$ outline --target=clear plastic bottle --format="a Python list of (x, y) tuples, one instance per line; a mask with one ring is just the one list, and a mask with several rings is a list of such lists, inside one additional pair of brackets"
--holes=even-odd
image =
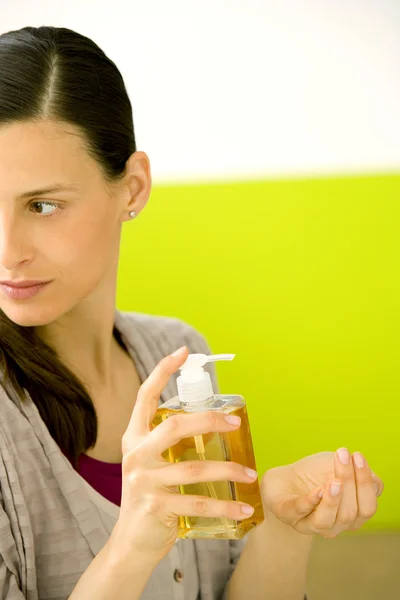
[[(209, 373), (202, 368), (206, 363), (219, 360), (232, 360), (235, 355), (220, 355), (190, 354), (181, 369), (181, 375), (177, 378), (178, 395), (160, 406), (153, 421), (153, 428), (171, 416), (184, 412), (209, 411), (220, 411), (241, 417), (241, 424), (238, 429), (227, 433), (210, 433), (183, 439), (164, 453), (163, 458), (174, 463), (189, 460), (208, 460), (233, 461), (256, 470), (256, 465), (245, 401), (242, 396), (214, 394)], [(260, 491), (259, 480), (252, 483), (242, 483), (227, 481), (219, 481), (178, 486), (182, 494), (193, 494), (225, 500), (234, 500), (244, 502), (254, 507), (254, 513), (248, 518), (238, 521), (225, 518), (195, 517), (179, 517), (178, 538), (209, 538), (240, 539), (264, 520), (264, 516)]]

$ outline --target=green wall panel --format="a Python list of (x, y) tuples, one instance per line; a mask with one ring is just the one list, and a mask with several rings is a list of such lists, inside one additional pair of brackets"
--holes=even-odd
[(334, 450), (341, 446), (365, 453), (373, 469), (385, 480), (386, 488), (378, 512), (367, 528), (400, 527), (399, 441), (400, 346), (400, 175), (373, 176), (222, 183), (154, 187), (147, 207), (136, 220), (124, 226), (116, 305), (121, 309), (178, 317), (198, 328), (207, 338), (214, 352), (236, 352), (235, 361), (217, 365), (221, 391), (243, 394), (247, 399), (259, 472), (322, 450)]

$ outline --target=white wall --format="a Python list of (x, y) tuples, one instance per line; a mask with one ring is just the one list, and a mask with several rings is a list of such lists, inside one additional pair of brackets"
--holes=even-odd
[(74, 0), (62, 1), (0, 0), (1, 32), (27, 25), (51, 25), (68, 27), (93, 38), (117, 64), (125, 79), (133, 106), (138, 148), (147, 152), (151, 161), (154, 182), (214, 179), (230, 179), (305, 174), (400, 170), (400, 0), (113, 0)]

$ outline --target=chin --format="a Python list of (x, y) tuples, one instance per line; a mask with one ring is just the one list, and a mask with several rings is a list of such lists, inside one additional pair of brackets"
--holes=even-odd
[(65, 312), (61, 310), (57, 310), (54, 306), (44, 305), (40, 305), (39, 302), (37, 306), (25, 304), (11, 306), (13, 305), (2, 306), (1, 309), (10, 320), (21, 327), (37, 327), (47, 325), (55, 320)]

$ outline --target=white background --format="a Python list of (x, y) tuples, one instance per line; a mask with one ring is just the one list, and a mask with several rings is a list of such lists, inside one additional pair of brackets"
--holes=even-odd
[(71, 0), (67, 2), (39, 0), (0, 0), (1, 32), (29, 25), (51, 25), (68, 27), (92, 38), (118, 66), (125, 80), (132, 103), (138, 149), (146, 151), (150, 158), (154, 182), (257, 178), (317, 174), (400, 171), (400, 0), (125, 0)]

